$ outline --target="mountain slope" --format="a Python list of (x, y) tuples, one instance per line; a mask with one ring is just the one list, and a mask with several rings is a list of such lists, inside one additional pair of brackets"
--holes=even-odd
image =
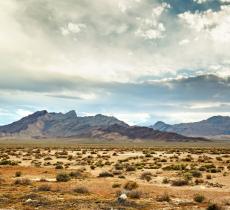
[[(187, 137), (174, 133), (172, 133), (157, 131), (151, 128), (136, 126), (130, 126), (122, 121), (110, 116), (106, 116), (99, 114), (94, 116), (78, 117), (75, 112), (76, 111), (71, 111), (65, 114), (59, 113), (49, 113), (45, 111), (39, 111), (11, 124), (3, 126), (0, 126), (0, 136), (26, 137), (41, 138), (59, 138), (78, 137), (82, 137), (110, 139), (124, 138), (133, 139), (146, 139), (150, 140), (152, 139), (156, 140), (185, 141), (194, 140), (193, 138)], [(200, 140), (205, 140), (203, 139), (197, 139)]]
[(208, 120), (203, 120), (198, 122), (190, 123), (184, 123), (172, 125), (166, 124), (163, 122), (158, 122), (152, 126), (149, 126), (152, 128), (160, 131), (169, 132), (174, 132), (183, 135), (196, 137), (199, 136), (206, 137), (224, 135), (230, 135), (230, 117), (222, 116), (215, 116), (213, 117), (206, 119)]

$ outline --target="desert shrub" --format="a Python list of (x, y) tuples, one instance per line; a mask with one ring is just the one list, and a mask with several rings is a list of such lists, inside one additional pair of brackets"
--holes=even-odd
[(164, 179), (163, 177), (162, 183), (164, 184), (168, 184), (169, 183), (169, 179), (165, 177)]
[(106, 172), (101, 172), (98, 177), (113, 177), (113, 174), (109, 172), (105, 171)]
[(173, 180), (172, 182), (172, 186), (181, 186), (188, 185), (189, 181), (188, 183), (188, 180), (184, 179), (176, 179), (178, 180)]
[(207, 210), (222, 210), (222, 207), (217, 204), (214, 204), (210, 203), (207, 208)]
[(126, 168), (126, 171), (131, 172), (131, 171), (135, 171), (136, 170), (135, 166), (128, 165)]
[(39, 178), (41, 179), (38, 181), (43, 182), (47, 182), (47, 179), (43, 178)]
[(128, 190), (132, 190), (138, 188), (138, 184), (136, 182), (132, 181), (129, 181), (125, 183), (124, 188), (124, 189)]
[(206, 179), (211, 179), (212, 178), (210, 174), (207, 174), (206, 177)]
[(115, 170), (111, 173), (113, 173), (113, 175), (121, 175), (122, 173), (123, 172), (119, 170)]
[(204, 183), (204, 180), (202, 179), (195, 179), (195, 184), (198, 185)]
[(201, 172), (197, 170), (192, 170), (194, 171), (191, 171), (192, 176), (197, 178), (202, 177), (202, 173)]
[(150, 172), (144, 172), (142, 173), (140, 178), (149, 182), (152, 178), (152, 173)]
[(0, 160), (0, 165), (17, 165), (17, 162), (5, 159), (1, 159), (3, 160)]
[(112, 186), (112, 188), (118, 188), (122, 185), (118, 183), (114, 183)]
[(141, 192), (139, 191), (134, 190), (136, 191), (131, 191), (127, 192), (127, 197), (131, 198), (132, 199), (140, 199), (141, 195)]
[(55, 166), (55, 169), (63, 169), (63, 166), (59, 164)]
[(168, 171), (173, 170), (177, 170), (182, 171), (180, 170), (185, 170), (187, 166), (187, 164), (174, 164), (167, 166), (161, 169), (166, 170), (170, 170)]
[(88, 188), (84, 187), (77, 187), (72, 190), (76, 193), (83, 194), (88, 194), (89, 192)]
[(194, 196), (194, 201), (200, 203), (202, 203), (205, 199), (205, 197), (203, 195), (197, 194), (195, 195)]
[(184, 178), (187, 180), (192, 180), (193, 176), (192, 173), (188, 172), (187, 172), (183, 174)]
[(66, 182), (70, 180), (72, 178), (68, 175), (70, 174), (62, 173), (60, 173), (56, 175), (56, 181), (59, 182)]
[(83, 178), (83, 176), (82, 172), (77, 170), (78, 171), (73, 171), (69, 173), (70, 177), (75, 178)]
[(22, 179), (16, 179), (14, 182), (15, 185), (30, 185), (31, 184), (31, 180), (26, 178)]
[(38, 188), (38, 191), (50, 191), (51, 190), (51, 186), (47, 184), (42, 184), (44, 185), (40, 185)]
[(90, 169), (93, 170), (97, 167), (94, 165), (90, 165)]
[(169, 194), (167, 193), (162, 194), (164, 195), (160, 195), (156, 197), (156, 200), (159, 202), (169, 202), (171, 200)]
[(15, 171), (15, 177), (21, 177), (22, 173), (21, 171), (17, 171), (16, 173)]
[(220, 157), (216, 157), (216, 160), (221, 161), (222, 161), (224, 160)]

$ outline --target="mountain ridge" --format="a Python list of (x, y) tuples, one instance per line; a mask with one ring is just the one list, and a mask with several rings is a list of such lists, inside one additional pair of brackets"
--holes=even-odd
[(170, 125), (161, 121), (156, 122), (154, 125), (149, 126), (149, 127), (160, 131), (169, 132), (174, 132), (183, 135), (194, 137), (200, 136), (201, 137), (206, 137), (224, 135), (230, 135), (230, 118), (229, 116), (225, 116), (217, 115), (218, 116), (213, 116), (205, 120), (197, 121), (199, 122), (182, 123)]
[(181, 141), (205, 140), (206, 139), (196, 138), (196, 139), (189, 137), (170, 132), (165, 132), (157, 131), (151, 128), (138, 126), (130, 126), (124, 122), (112, 116), (107, 116), (100, 114), (93, 116), (87, 116), (79, 117), (74, 110), (68, 112), (64, 114), (60, 113), (49, 112), (45, 110), (41, 110), (43, 111), (38, 111), (19, 120), (8, 125), (0, 126), (0, 136), (3, 137), (9, 136), (18, 137), (45, 138), (71, 138), (75, 137), (100, 138), (104, 139), (108, 138), (112, 139), (121, 138), (133, 139), (152, 140)]

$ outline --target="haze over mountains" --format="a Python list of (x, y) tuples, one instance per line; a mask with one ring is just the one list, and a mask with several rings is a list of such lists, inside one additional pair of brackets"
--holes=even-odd
[(193, 137), (197, 137), (197, 136), (201, 137), (205, 137), (228, 136), (230, 135), (230, 117), (226, 116), (214, 116), (206, 120), (198, 121), (200, 122), (188, 123), (175, 124), (173, 125), (167, 124), (161, 121), (159, 121), (152, 126), (149, 126), (152, 128), (160, 131), (169, 132), (174, 132), (179, 134)]
[(158, 131), (151, 128), (138, 126), (130, 126), (124, 122), (119, 120), (114, 117), (106, 116), (99, 114), (94, 116), (78, 117), (75, 111), (71, 111), (65, 114), (59, 113), (49, 113), (45, 110), (36, 112), (13, 123), (4, 126), (0, 126), (0, 136), (5, 137), (15, 137), (38, 138), (86, 138), (96, 138), (113, 140), (120, 139), (129, 139), (152, 140), (180, 141), (206, 140), (201, 138), (194, 138), (188, 137), (174, 133), (170, 132)]

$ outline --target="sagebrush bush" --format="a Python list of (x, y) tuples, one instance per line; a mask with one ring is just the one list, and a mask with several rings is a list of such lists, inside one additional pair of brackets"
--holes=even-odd
[(129, 181), (125, 183), (124, 188), (124, 189), (128, 190), (132, 190), (138, 188), (138, 184), (136, 182), (132, 181)]
[(81, 186), (83, 187), (77, 187), (72, 190), (76, 193), (83, 194), (88, 194), (89, 192), (88, 188)]
[(140, 199), (141, 195), (141, 192), (139, 191), (133, 190), (135, 191), (131, 191), (127, 192), (127, 196), (132, 199)]
[(56, 181), (59, 182), (66, 182), (70, 180), (72, 178), (68, 175), (70, 174), (62, 173), (60, 173), (56, 175)]
[(173, 180), (172, 182), (172, 186), (181, 186), (188, 185), (189, 181), (188, 183), (188, 180), (184, 179), (176, 179), (178, 180)]
[(51, 191), (51, 186), (47, 184), (42, 184), (44, 185), (40, 185), (38, 188), (38, 191)]
[(197, 194), (195, 195), (194, 196), (194, 201), (200, 203), (202, 203), (205, 199), (205, 197), (203, 195)]
[(113, 174), (109, 172), (105, 171), (106, 172), (101, 172), (98, 177), (113, 177)]
[(31, 185), (31, 183), (32, 183), (30, 179), (25, 178), (23, 179), (16, 179), (14, 182), (15, 185)]
[(164, 195), (160, 195), (156, 197), (156, 200), (159, 202), (169, 202), (171, 200), (169, 194), (167, 193), (162, 194)]

